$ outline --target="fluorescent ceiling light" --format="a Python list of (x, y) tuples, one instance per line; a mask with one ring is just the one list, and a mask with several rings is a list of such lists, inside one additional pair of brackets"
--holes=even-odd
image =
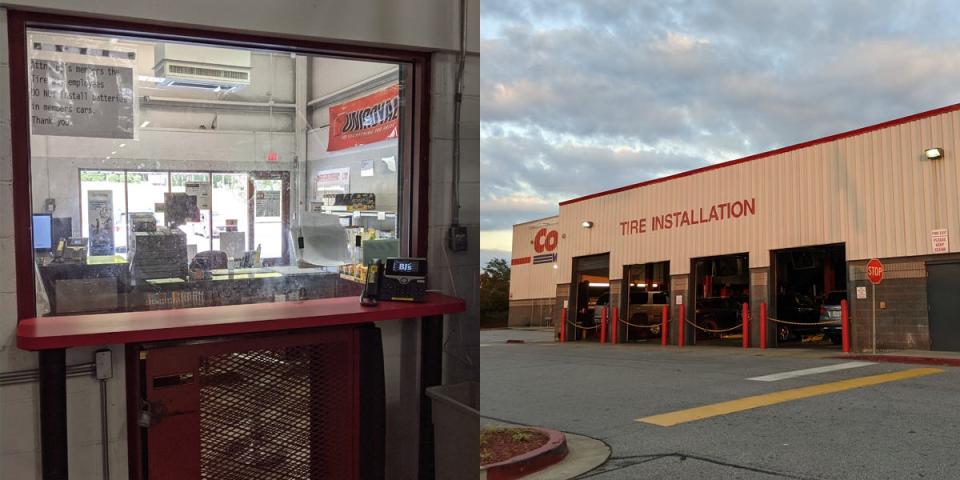
[(589, 282), (589, 287), (609, 287), (609, 283), (607, 282)]

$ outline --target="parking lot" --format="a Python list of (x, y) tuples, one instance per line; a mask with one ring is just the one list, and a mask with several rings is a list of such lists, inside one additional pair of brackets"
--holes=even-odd
[[(847, 359), (827, 358), (837, 352), (805, 349), (766, 350), (713, 347), (661, 347), (657, 345), (599, 345), (595, 343), (551, 343), (551, 332), (481, 331), (481, 412), (486, 423), (507, 422), (545, 426), (598, 438), (613, 448), (609, 462), (581, 477), (601, 480), (657, 478), (832, 479), (960, 478), (955, 442), (960, 436), (960, 368), (884, 363), (853, 362)], [(524, 339), (526, 344), (507, 344), (510, 338)]]

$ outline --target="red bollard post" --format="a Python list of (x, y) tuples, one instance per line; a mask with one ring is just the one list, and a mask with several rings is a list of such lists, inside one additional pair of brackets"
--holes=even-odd
[(679, 305), (678, 326), (678, 346), (683, 347), (685, 343), (685, 309), (683, 304)]
[(611, 342), (613, 344), (618, 344), (619, 316), (619, 312), (618, 307), (613, 307), (613, 312), (611, 322), (612, 323)]
[(607, 307), (603, 307), (601, 313), (600, 339), (600, 343), (602, 344), (606, 343), (607, 331), (607, 318), (608, 320), (607, 311)]
[(760, 306), (760, 349), (767, 349), (767, 322), (766, 307), (765, 303), (761, 303)]
[(842, 338), (842, 353), (850, 353), (850, 347), (849, 324), (848, 304), (845, 299), (841, 301), (841, 316)]
[(742, 348), (749, 348), (750, 344), (749, 317), (749, 306), (746, 302), (742, 304), (742, 330), (743, 334), (742, 339)]
[(560, 343), (566, 342), (566, 334), (567, 312), (567, 308), (562, 308), (561, 314), (560, 337)]
[(661, 338), (661, 345), (664, 346), (668, 345), (668, 306), (662, 306), (662, 315)]

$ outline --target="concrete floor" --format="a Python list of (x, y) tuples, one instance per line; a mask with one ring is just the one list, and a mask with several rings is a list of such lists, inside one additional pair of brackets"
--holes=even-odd
[[(960, 436), (960, 368), (942, 367), (942, 373), (807, 398), (667, 427), (635, 422), (637, 418), (760, 394), (909, 369), (919, 366), (885, 363), (767, 382), (746, 380), (751, 377), (836, 364), (847, 360), (827, 358), (839, 352), (802, 349), (760, 350), (717, 347), (661, 347), (657, 345), (617, 345), (536, 343), (527, 331), (527, 344), (505, 344), (510, 331), (481, 331), (481, 411), (485, 422), (505, 421), (545, 426), (597, 438), (612, 446), (612, 457), (603, 466), (579, 477), (601, 480), (661, 478), (824, 479), (867, 479), (960, 478), (960, 458), (955, 447)], [(551, 340), (548, 332), (541, 341)]]

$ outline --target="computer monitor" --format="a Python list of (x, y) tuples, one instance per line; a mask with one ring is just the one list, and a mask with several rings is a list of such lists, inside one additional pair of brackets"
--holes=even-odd
[(49, 251), (52, 247), (52, 214), (33, 214), (32, 220), (33, 232), (33, 246), (36, 251)]

